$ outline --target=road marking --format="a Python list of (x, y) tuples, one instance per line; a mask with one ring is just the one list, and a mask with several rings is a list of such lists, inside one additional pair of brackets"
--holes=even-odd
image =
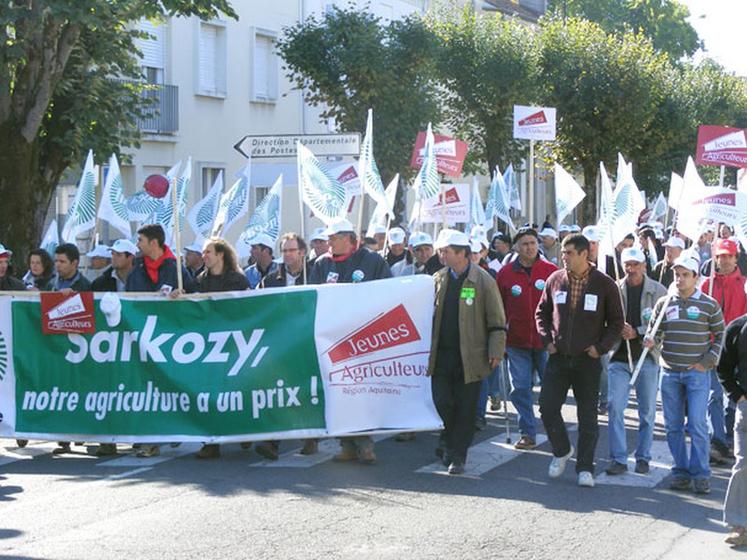
[(648, 475), (638, 474), (634, 472), (635, 462), (635, 458), (628, 458), (628, 472), (618, 475), (608, 475), (604, 472), (595, 478), (596, 484), (635, 487), (652, 488), (658, 485), (665, 477), (669, 475), (672, 462), (670, 451), (666, 442), (655, 440), (652, 445), (651, 452), (652, 458), (650, 462), (650, 471)]
[[(506, 435), (504, 433), (473, 446), (469, 449), (468, 456), (463, 477), (478, 478), (483, 474), (503, 464), (524, 454), (536, 452), (534, 450), (516, 450), (511, 443), (506, 443)], [(429, 465), (419, 468), (414, 472), (441, 475), (448, 475), (447, 469), (440, 460)], [(538, 447), (548, 440), (544, 434), (537, 434), (536, 441)], [(521, 438), (520, 434), (511, 433), (511, 441), (516, 442)]]
[(42, 443), (35, 444), (22, 448), (14, 446), (10, 448), (0, 448), (0, 466), (9, 464), (21, 460), (25, 460), (51, 453), (57, 446), (57, 444), (53, 442), (40, 442)]
[(101, 467), (115, 468), (140, 467), (149, 467), (187, 455), (196, 453), (203, 445), (199, 443), (183, 443), (177, 447), (166, 445), (160, 445), (161, 452), (159, 456), (144, 458), (136, 458), (136, 449), (134, 452), (118, 458), (96, 463), (96, 466)]
[[(300, 447), (279, 455), (278, 461), (264, 460), (248, 464), (251, 467), (264, 467), (275, 468), (279, 467), (288, 468), (309, 468), (330, 460), (335, 455), (340, 452), (340, 442), (336, 439), (319, 439), (318, 452), (312, 455), (300, 455)], [(393, 436), (395, 434), (379, 434), (372, 436), (373, 441), (377, 442), (385, 440)]]
[(145, 467), (137, 468), (132, 470), (107, 476), (107, 479), (119, 479), (151, 470), (154, 467)]

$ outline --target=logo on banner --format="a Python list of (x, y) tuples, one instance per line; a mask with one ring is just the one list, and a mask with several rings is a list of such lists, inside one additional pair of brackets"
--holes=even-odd
[(353, 180), (358, 178), (358, 174), (354, 166), (350, 166), (343, 171), (338, 177), (338, 181), (342, 183), (346, 183)]
[(704, 197), (701, 199), (692, 202), (692, 205), (709, 204), (713, 205), (730, 206), (736, 206), (736, 191), (731, 193), (721, 193)]
[(87, 333), (95, 333), (94, 300), (92, 292), (82, 292), (70, 294), (64, 294), (56, 292), (41, 292), (42, 330), (44, 334)]
[(391, 310), (379, 316), (348, 335), (342, 340), (334, 345), (328, 352), (330, 359), (333, 364), (401, 345), (420, 340), (420, 336), (412, 320), (403, 304), (401, 304)]
[(702, 165), (723, 165), (735, 167), (747, 167), (747, 130), (720, 126), (702, 125), (698, 127), (697, 150), (695, 163)]
[(519, 120), (519, 126), (532, 126), (546, 124), (548, 120), (543, 109), (540, 111), (535, 113), (524, 118)]
[(0, 380), (1, 382), (4, 378), (8, 368), (8, 362), (9, 358), (8, 351), (8, 346), (4, 336), (0, 331)]
[[(445, 136), (439, 135), (434, 135), (434, 153), (436, 157), (438, 172), (449, 176), (458, 177), (461, 175), (462, 169), (468, 150), (468, 145), (463, 141)], [(426, 132), (419, 132), (416, 138), (416, 141), (411, 158), (411, 167), (418, 169), (422, 165), (425, 155), (425, 150)]]
[(442, 204), (445, 197), (445, 205), (454, 204), (461, 202), (458, 192), (456, 188), (450, 188), (443, 193), (443, 195), (439, 195), (439, 204)]

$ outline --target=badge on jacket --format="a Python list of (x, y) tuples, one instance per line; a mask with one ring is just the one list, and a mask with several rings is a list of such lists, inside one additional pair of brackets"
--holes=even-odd
[(517, 285), (513, 285), (511, 288), (511, 292), (514, 297), (518, 297), (522, 294), (522, 290), (521, 286)]
[(327, 276), (326, 283), (337, 283), (339, 276), (339, 274), (335, 272), (330, 271)]
[[(460, 299), (469, 300), (474, 300), (475, 296), (475, 288), (469, 287), (462, 287), (460, 294)], [(467, 306), (472, 304), (466, 300)]]
[(362, 282), (365, 276), (364, 272), (360, 269), (356, 269), (352, 274), (352, 282), (356, 283), (361, 282)]
[(539, 279), (537, 280), (536, 280), (534, 285), (536, 289), (540, 291), (544, 290), (546, 284), (544, 280), (540, 279)]
[(594, 294), (586, 294), (584, 302), (584, 311), (590, 311), (594, 312), (597, 311), (598, 301), (598, 296)]

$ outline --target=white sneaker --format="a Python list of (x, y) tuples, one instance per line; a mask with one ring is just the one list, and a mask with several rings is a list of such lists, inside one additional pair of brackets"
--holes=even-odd
[(556, 478), (560, 477), (563, 473), (565, 469), (567, 461), (571, 458), (574, 452), (573, 446), (571, 446), (569, 452), (565, 456), (561, 457), (553, 457), (549, 467), (548, 474), (550, 478)]
[(577, 486), (584, 487), (593, 488), (595, 484), (593, 474), (588, 471), (582, 471), (578, 473), (577, 482)]

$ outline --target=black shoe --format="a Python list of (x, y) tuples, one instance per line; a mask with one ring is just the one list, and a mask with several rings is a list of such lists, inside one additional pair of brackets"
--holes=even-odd
[(599, 403), (598, 406), (598, 415), (606, 415), (608, 410), (608, 406), (607, 403)]
[(464, 462), (456, 460), (450, 464), (448, 468), (448, 474), (453, 475), (460, 475), (464, 473), (465, 469)]
[(686, 491), (690, 489), (691, 485), (691, 481), (689, 478), (682, 476), (674, 476), (670, 483), (670, 489), (680, 491)]
[(710, 491), (710, 486), (709, 479), (695, 479), (693, 485), (694, 493), (699, 494), (709, 494), (711, 490)]
[(721, 442), (717, 440), (712, 440), (710, 447), (710, 459), (713, 464), (722, 465), (727, 463), (730, 453), (729, 449), (726, 445)]
[(62, 454), (71, 453), (71, 449), (70, 444), (69, 442), (59, 442), (58, 447), (53, 450), (52, 453), (54, 455), (58, 455)]
[(277, 447), (269, 442), (261, 442), (255, 446), (255, 451), (260, 455), (269, 460), (274, 461), (278, 460), (279, 456)]
[(649, 474), (650, 470), (649, 462), (642, 459), (637, 459), (635, 467), (635, 472), (639, 474)]
[(612, 461), (609, 466), (605, 470), (606, 474), (611, 475), (618, 475), (626, 473), (628, 470), (627, 464), (623, 464), (616, 461)]
[(25, 448), (27, 445), (29, 440), (23, 439), (17, 439), (16, 441), (18, 449), (19, 448)]

